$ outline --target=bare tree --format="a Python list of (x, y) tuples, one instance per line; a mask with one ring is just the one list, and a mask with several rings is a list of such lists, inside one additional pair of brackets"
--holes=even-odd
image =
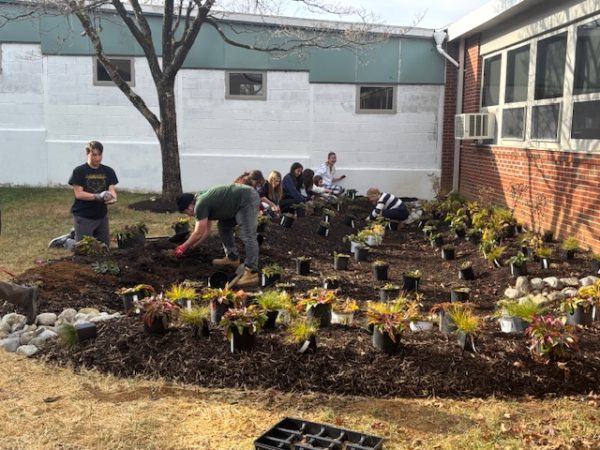
[[(229, 20), (233, 16), (218, 7), (216, 0), (158, 0), (142, 2), (134, 0), (31, 0), (27, 3), (17, 2), (27, 6), (13, 17), (0, 16), (0, 21), (23, 19), (42, 14), (60, 14), (76, 16), (93, 46), (97, 57), (115, 84), (150, 124), (160, 143), (162, 162), (162, 195), (167, 199), (172, 199), (182, 191), (174, 88), (176, 76), (195, 42), (203, 25), (213, 27), (227, 44), (251, 50), (284, 55), (310, 47), (325, 48), (346, 48), (355, 49), (387, 38), (387, 30), (380, 25), (374, 25), (374, 18), (364, 11), (330, 4), (325, 0), (287, 0), (312, 12), (319, 11), (326, 13), (357, 17), (357, 23), (340, 25), (332, 22), (328, 26), (303, 28), (289, 25), (289, 21), (265, 16), (279, 13), (283, 0), (232, 0), (228, 7), (239, 8), (259, 14), (258, 18), (269, 24), (270, 30), (268, 38), (261, 38), (250, 44), (241, 38), (257, 30), (249, 25)], [(97, 26), (95, 18), (111, 16), (111, 21), (121, 21), (143, 50), (155, 85), (159, 107), (158, 116), (149, 108), (144, 100), (120, 75), (116, 67), (107, 56), (103, 47), (101, 27)], [(153, 41), (146, 9), (162, 7), (161, 49), (157, 49)]]

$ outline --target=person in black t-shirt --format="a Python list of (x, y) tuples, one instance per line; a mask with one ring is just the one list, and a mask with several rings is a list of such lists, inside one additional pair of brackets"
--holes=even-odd
[(108, 211), (107, 204), (114, 203), (117, 199), (115, 188), (118, 181), (115, 171), (111, 168), (102, 164), (103, 146), (99, 141), (92, 141), (86, 145), (87, 162), (75, 168), (68, 182), (73, 187), (75, 198), (71, 211), (74, 219), (74, 228), (70, 233), (56, 238), (50, 241), (49, 247), (60, 247), (71, 248), (85, 236), (92, 236), (109, 247), (110, 241)]

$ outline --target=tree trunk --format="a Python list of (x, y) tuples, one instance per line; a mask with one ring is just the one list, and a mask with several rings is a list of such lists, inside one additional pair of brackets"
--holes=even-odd
[(158, 92), (160, 111), (160, 125), (156, 133), (161, 147), (162, 163), (162, 194), (165, 199), (174, 202), (176, 195), (182, 193), (181, 175), (177, 131), (177, 123), (174, 88), (174, 80), (161, 84), (157, 90)]

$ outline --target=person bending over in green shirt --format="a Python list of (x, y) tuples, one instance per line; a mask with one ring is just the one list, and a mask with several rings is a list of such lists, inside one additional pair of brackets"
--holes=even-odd
[(257, 216), (259, 212), (260, 200), (258, 192), (251, 186), (235, 184), (217, 186), (199, 194), (184, 193), (177, 196), (176, 200), (179, 211), (191, 217), (196, 217), (196, 224), (194, 230), (186, 241), (176, 248), (175, 255), (180, 258), (191, 248), (198, 246), (210, 236), (212, 222), (217, 220), (217, 225), (226, 255), (222, 258), (212, 260), (214, 266), (237, 268), (240, 264), (240, 257), (234, 239), (233, 229), (237, 223), (240, 227), (240, 237), (245, 247), (245, 269), (244, 273), (237, 283), (238, 287), (251, 287), (259, 285), (258, 265), (259, 255), (259, 247), (256, 234), (257, 224)]

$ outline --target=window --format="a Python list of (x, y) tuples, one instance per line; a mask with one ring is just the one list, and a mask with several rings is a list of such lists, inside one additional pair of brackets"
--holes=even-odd
[(505, 97), (505, 103), (527, 101), (529, 66), (529, 45), (507, 52), (506, 82)]
[(243, 99), (266, 100), (266, 74), (261, 72), (243, 72), (226, 72), (226, 98), (231, 99)]
[(594, 101), (575, 102), (573, 108), (573, 116), (571, 132), (571, 137), (575, 139), (600, 139), (600, 101), (596, 100)]
[(534, 139), (556, 141), (558, 137), (559, 116), (560, 110), (560, 104), (556, 103), (553, 104), (533, 106), (532, 111), (532, 127), (531, 138)]
[(504, 109), (502, 113), (502, 137), (505, 138), (524, 140), (525, 118), (525, 107), (520, 108), (516, 108)]
[(562, 33), (539, 41), (537, 48), (536, 72), (535, 81), (535, 100), (562, 97), (565, 68), (567, 33)]
[(597, 55), (600, 55), (600, 20), (599, 20), (577, 27), (577, 38), (575, 64), (573, 95), (600, 92), (600, 60)]
[(491, 106), (499, 104), (500, 78), (501, 62), (501, 54), (493, 57), (486, 59), (484, 63), (483, 85), (482, 102), (482, 106)]
[[(134, 68), (133, 59), (129, 58), (109, 58), (112, 63), (116, 66), (118, 72), (125, 82), (132, 86), (134, 85)], [(103, 86), (114, 86), (114, 84), (105, 68), (97, 58), (94, 58), (94, 85)]]
[(356, 111), (359, 113), (396, 113), (395, 86), (357, 86), (357, 104)]

